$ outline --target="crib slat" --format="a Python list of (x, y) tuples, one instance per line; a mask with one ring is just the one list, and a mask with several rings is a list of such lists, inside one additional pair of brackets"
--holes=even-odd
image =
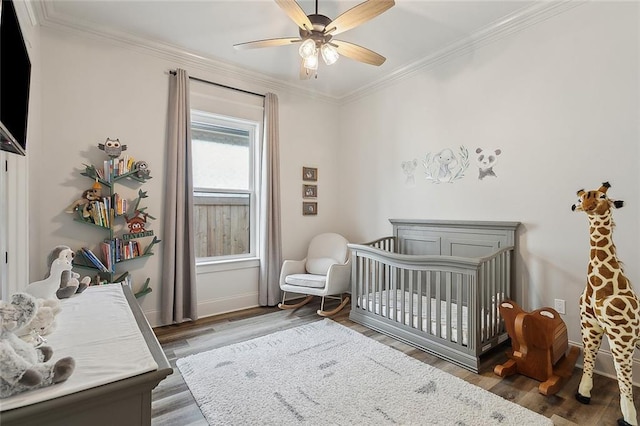
[(426, 287), (425, 291), (426, 301), (426, 311), (425, 315), (426, 321), (426, 332), (432, 335), (431, 322), (432, 314), (431, 301), (433, 297), (432, 292), (432, 278), (433, 272), (428, 270), (426, 277)]
[(452, 302), (451, 298), (452, 296), (451, 292), (452, 282), (452, 273), (448, 271), (445, 275), (445, 295), (446, 299), (445, 310), (445, 333), (443, 337), (449, 340), (449, 341), (453, 341), (452, 331)]
[[(462, 295), (462, 284), (463, 280), (466, 276), (462, 274), (456, 274), (456, 299), (457, 303), (456, 328), (456, 341), (459, 346), (464, 346), (463, 333), (463, 310), (464, 306)], [(467, 311), (468, 314), (468, 308)]]
[(436, 286), (435, 290), (436, 294), (435, 298), (436, 304), (435, 302), (436, 313), (435, 318), (436, 326), (435, 335), (438, 337), (442, 337), (441, 332), (441, 305), (440, 301), (442, 300), (441, 295), (441, 278), (442, 272), (440, 271), (436, 273)]
[(499, 261), (499, 257), (492, 259), (491, 284), (491, 290), (490, 307), (489, 305), (490, 313), (490, 329), (491, 333), (489, 337), (491, 339), (495, 336), (497, 331), (496, 328), (496, 311), (498, 295), (497, 289), (496, 285), (498, 281), (499, 270), (497, 268)]
[(399, 311), (397, 311), (398, 306), (398, 298), (396, 298), (395, 302), (395, 308), (397, 312), (397, 315), (395, 315), (397, 321), (404, 324), (404, 318), (403, 311), (404, 313), (406, 308), (405, 305), (405, 296), (404, 298), (405, 290), (405, 269), (401, 267), (400, 272), (400, 284), (401, 288), (400, 297), (399, 296), (401, 307)]
[[(365, 279), (364, 284), (364, 290), (363, 288), (364, 293), (367, 297), (367, 301), (371, 297), (370, 284), (371, 278), (370, 273), (370, 269), (371, 259), (367, 258), (365, 262), (365, 268), (364, 275)], [(366, 310), (375, 312), (375, 307), (368, 303), (367, 304)], [(371, 303), (375, 304), (375, 300)]]
[(392, 292), (395, 296), (395, 286), (397, 282), (397, 280), (395, 280), (396, 268), (397, 267), (391, 266), (389, 268), (389, 273), (392, 278), (393, 276), (393, 281), (391, 282), (386, 294), (386, 317), (388, 318), (392, 318), (391, 315), (390, 300)]
[(409, 291), (407, 294), (409, 298), (409, 311), (402, 310), (402, 312), (408, 313), (404, 315), (405, 322), (408, 326), (413, 328), (413, 291), (414, 293), (413, 276), (415, 271), (413, 269), (409, 269)]
[[(382, 263), (377, 260), (373, 260), (373, 266), (372, 270), (373, 276), (372, 278), (373, 282), (373, 293), (376, 300), (382, 300), (382, 295), (380, 292), (381, 283), (380, 282), (380, 268), (382, 267)], [(378, 311), (380, 311), (380, 315), (382, 315), (382, 306), (378, 306)]]
[(423, 304), (425, 299), (423, 295), (422, 287), (423, 271), (417, 271), (417, 312), (417, 327), (419, 331), (424, 331), (422, 311), (423, 311)]

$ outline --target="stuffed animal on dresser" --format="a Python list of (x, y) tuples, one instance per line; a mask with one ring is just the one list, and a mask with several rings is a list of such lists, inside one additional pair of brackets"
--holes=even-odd
[(37, 299), (37, 307), (35, 316), (28, 323), (14, 331), (16, 335), (26, 342), (31, 344), (36, 347), (47, 343), (45, 336), (53, 332), (56, 327), (56, 316), (61, 310), (60, 302), (55, 299)]
[(37, 300), (32, 296), (25, 293), (17, 293), (11, 296), (10, 301), (0, 301), (0, 398), (5, 398), (18, 393), (51, 385), (67, 380), (75, 370), (75, 361), (71, 356), (60, 359), (54, 363), (50, 361), (53, 354), (53, 349), (45, 345), (37, 348), (21, 339), (12, 331), (23, 326), (31, 321), (35, 315), (37, 307)]
[(86, 289), (91, 281), (91, 277), (86, 277), (79, 281), (80, 275), (72, 271), (72, 262), (75, 256), (75, 252), (67, 246), (59, 245), (54, 248), (49, 255), (47, 262), (49, 270), (48, 276), (43, 280), (32, 283), (27, 286), (26, 292), (38, 298), (47, 299), (53, 299), (57, 297), (60, 299), (67, 298), (76, 293), (80, 293)]

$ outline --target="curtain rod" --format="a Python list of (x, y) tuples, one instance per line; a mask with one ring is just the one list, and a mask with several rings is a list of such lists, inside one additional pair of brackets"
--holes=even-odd
[[(192, 80), (224, 88), (244, 93), (265, 98), (264, 94), (257, 93), (234, 87), (214, 82), (202, 79), (195, 77), (189, 76), (189, 79)], [(176, 76), (176, 71), (170, 69), (169, 73)]]

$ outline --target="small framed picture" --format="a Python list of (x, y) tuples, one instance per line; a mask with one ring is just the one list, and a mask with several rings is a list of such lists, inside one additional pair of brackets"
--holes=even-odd
[(303, 215), (317, 215), (317, 202), (303, 202)]
[(303, 198), (317, 198), (317, 185), (303, 184)]
[(304, 166), (302, 172), (303, 180), (306, 181), (317, 181), (317, 176), (318, 172), (317, 168), (305, 167)]

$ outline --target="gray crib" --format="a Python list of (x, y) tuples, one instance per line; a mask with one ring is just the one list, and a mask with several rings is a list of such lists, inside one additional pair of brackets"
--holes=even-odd
[(479, 370), (480, 356), (508, 338), (498, 307), (501, 301), (511, 298), (515, 235), (519, 222), (424, 220), (391, 219), (394, 235), (363, 244), (349, 244), (352, 258), (352, 301), (350, 319), (356, 322), (391, 336), (475, 372)]

